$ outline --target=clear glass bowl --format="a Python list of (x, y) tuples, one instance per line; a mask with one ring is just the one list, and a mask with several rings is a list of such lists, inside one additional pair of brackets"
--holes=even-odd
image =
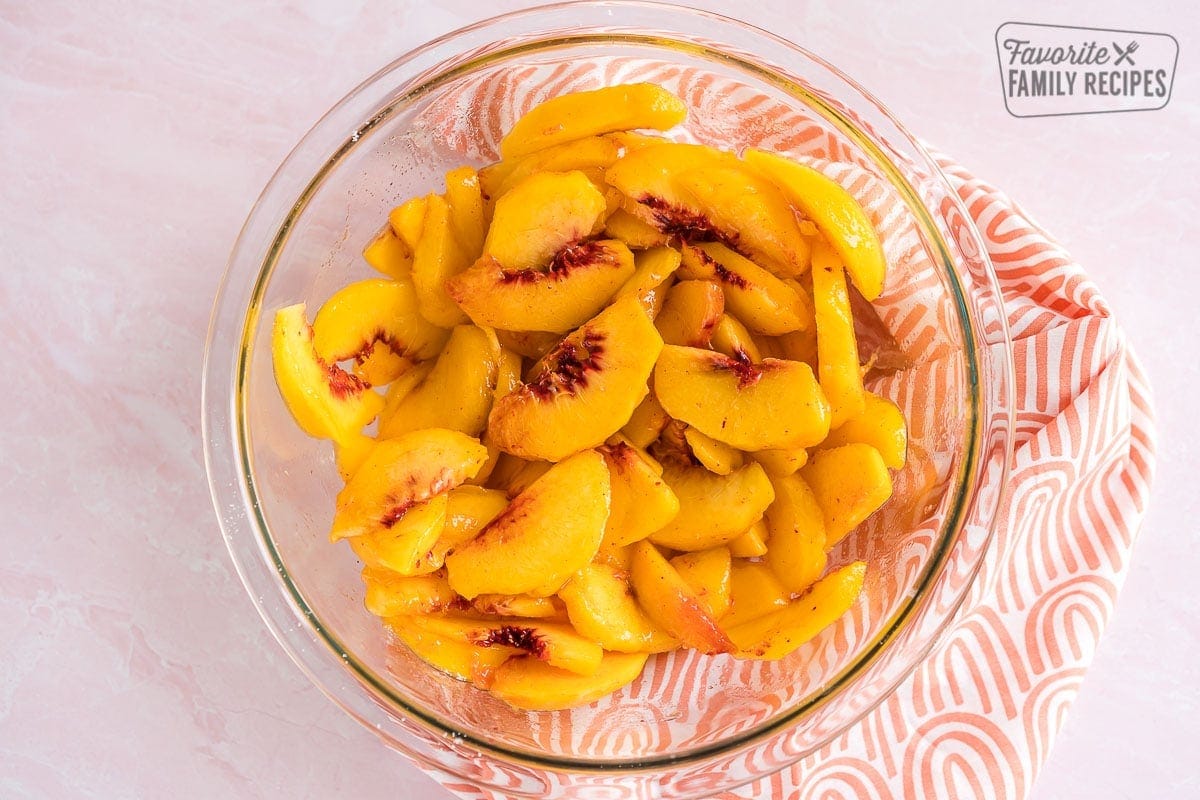
[[(877, 101), (833, 67), (795, 45), (737, 22), (700, 11), (645, 3), (590, 2), (543, 7), (490, 20), (441, 38), (393, 62), (351, 92), (307, 133), (267, 185), (236, 243), (214, 309), (205, 361), (203, 412), (207, 467), (216, 511), (237, 570), (272, 633), (319, 688), (391, 746), (433, 769), (515, 796), (702, 797), (779, 770), (827, 743), (884, 699), (928, 652), (970, 589), (989, 542), (1010, 453), (1011, 350), (993, 271), (968, 214), (930, 156)], [(443, 174), (454, 165), (491, 161), (500, 132), (534, 102), (565, 91), (637, 80), (657, 81), (677, 90), (691, 108), (684, 138), (734, 148), (755, 145), (822, 161), (863, 199), (884, 228), (892, 272), (879, 311), (905, 355), (904, 369), (873, 381), (873, 388), (896, 399), (910, 416), (911, 455), (887, 507), (833, 551), (831, 565), (861, 556), (871, 565), (863, 597), (851, 613), (796, 653), (779, 662), (745, 662), (681, 652), (653, 658), (636, 684), (588, 708), (552, 713), (519, 713), (482, 692), (429, 669), (386, 640), (382, 626), (363, 607), (358, 563), (349, 549), (326, 540), (339, 481), (328, 444), (303, 435), (285, 408), (274, 383), (268, 342), (274, 310), (302, 300), (313, 310), (341, 285), (372, 274), (359, 253), (393, 205), (410, 196), (440, 189)]]

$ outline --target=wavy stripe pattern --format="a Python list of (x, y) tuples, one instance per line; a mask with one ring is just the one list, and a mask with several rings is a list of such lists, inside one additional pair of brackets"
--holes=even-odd
[[(1013, 401), (1018, 413), (1008, 492), (986, 560), (947, 636), (890, 697), (849, 729), (800, 761), (720, 798), (1023, 798), (1051, 747), (1117, 599), (1153, 474), (1154, 432), (1149, 388), (1141, 368), (1093, 283), (1078, 264), (1006, 196), (943, 156), (937, 160), (975, 222), (999, 278), (1017, 369)], [(911, 415), (910, 465), (897, 476), (897, 499), (859, 535), (846, 538), (834, 559), (867, 558), (885, 551), (893, 568), (875, 576), (857, 609), (779, 666), (677, 653), (651, 660), (641, 680), (592, 711), (541, 715), (504, 728), (524, 728), (528, 745), (554, 753), (634, 754), (713, 743), (757, 725), (816, 691), (848, 663), (848, 655), (875, 637), (897, 601), (910, 592), (935, 546), (956, 457), (938, 447), (943, 399), (965, 393), (950, 333), (955, 313), (910, 215), (851, 144), (828, 125), (744, 86), (701, 70), (642, 60), (616, 58), (579, 63), (549, 62), (469, 76), (447, 91), (413, 134), (417, 144), (478, 162), (495, 159), (501, 133), (529, 107), (551, 95), (620, 82), (655, 81), (682, 95), (694, 110), (680, 139), (764, 147), (803, 159), (841, 183), (861, 201), (879, 230), (892, 272), (876, 310), (915, 367), (884, 379), (874, 388), (898, 401)], [(455, 773), (426, 765), (447, 788), (463, 797), (494, 800), (513, 795), (624, 798), (651, 796), (678, 778), (673, 790), (711, 796), (731, 774), (757, 774), (794, 760), (793, 753), (840, 726), (840, 715), (818, 711), (800, 731), (721, 759), (708, 771), (638, 776), (618, 786), (603, 774), (566, 778), (454, 752)], [(428, 686), (425, 700), (487, 730), (499, 712), (455, 687)], [(968, 580), (949, 566), (944, 581)], [(951, 229), (971, 257), (970, 239)]]

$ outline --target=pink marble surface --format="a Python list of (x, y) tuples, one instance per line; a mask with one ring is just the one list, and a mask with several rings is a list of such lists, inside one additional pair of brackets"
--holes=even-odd
[[(200, 362), (209, 307), (228, 250), (257, 192), (301, 133), (352, 85), (403, 51), (481, 16), (474, 2), (309, 3), (100, 4), (0, 2), (0, 327), (7, 344), (0, 353), (0, 506), (6, 514), (0, 603), (0, 797), (293, 797), (424, 798), (445, 796), (430, 779), (382, 746), (311, 687), (264, 630), (230, 566), (207, 498), (198, 428)], [(734, 13), (824, 54), (880, 96), (914, 131), (1008, 191), (1088, 266), (1137, 345), (1158, 394), (1160, 464), (1155, 493), (1125, 591), (1084, 688), (1034, 792), (1034, 798), (1194, 798), (1200, 791), (1200, 601), (1195, 591), (1200, 437), (1194, 423), (1200, 353), (1189, 327), (1199, 286), (1190, 236), (1200, 212), (1200, 111), (1195, 54), (1200, 15), (1164, 5), (1076, 2), (1047, 13), (1042, 3), (928, 3), (904, 10), (854, 2), (762, 0)], [(1172, 32), (1182, 48), (1174, 98), (1165, 110), (1127, 115), (1014, 120), (1001, 104), (992, 35), (1008, 19)], [(497, 0), (489, 13), (528, 4)]]

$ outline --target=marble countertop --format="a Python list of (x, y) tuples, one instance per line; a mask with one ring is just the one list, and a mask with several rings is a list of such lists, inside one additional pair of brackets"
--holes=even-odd
[[(398, 54), (480, 17), (470, 2), (144, 2), (85, 5), (60, 1), (0, 4), (0, 375), (0, 507), (5, 513), (0, 593), (0, 797), (328, 797), (351, 792), (360, 800), (448, 796), (320, 695), (270, 638), (234, 574), (213, 515), (204, 476), (198, 418), (200, 366), (209, 307), (230, 247), (258, 192), (299, 136), (350, 87)], [(1157, 394), (1159, 474), (1127, 584), (1076, 705), (1035, 789), (1033, 798), (1184, 798), (1200, 794), (1200, 594), (1195, 591), (1200, 545), (1200, 438), (1194, 418), (1200, 387), (1200, 348), (1190, 327), (1200, 286), (1193, 233), (1200, 210), (1200, 97), (1196, 91), (1200, 12), (1105, 1), (1061, 3), (1049, 17), (1043, 3), (934, 2), (878, 7), (864, 0), (761, 1), (742, 8), (701, 1), (805, 45), (840, 66), (881, 98), (916, 133), (1010, 193), (1089, 268), (1143, 358)], [(1163, 111), (1023, 120), (1008, 115), (1001, 100), (993, 33), (1010, 19), (1173, 33), (1182, 47), (1173, 100)], [(529, 4), (494, 0), (489, 14)]]

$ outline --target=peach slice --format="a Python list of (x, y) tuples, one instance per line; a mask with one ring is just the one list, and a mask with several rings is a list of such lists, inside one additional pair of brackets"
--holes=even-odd
[(737, 644), (739, 657), (772, 660), (783, 658), (805, 644), (848, 611), (861, 592), (867, 565), (859, 560), (834, 571), (814, 584), (809, 592), (780, 609), (763, 617), (728, 628), (729, 637)]
[(661, 546), (677, 550), (692, 551), (703, 550), (728, 543), (740, 535), (761, 517), (774, 498), (774, 491), (764, 471), (755, 463), (750, 463), (722, 477), (701, 468), (666, 461), (662, 478), (674, 492), (680, 503), (680, 511), (670, 523), (652, 534), (650, 540)]
[(504, 647), (525, 654), (558, 668), (584, 675), (594, 674), (600, 664), (603, 654), (599, 645), (578, 635), (569, 625), (536, 619), (508, 618), (477, 619), (469, 617), (430, 615), (419, 618), (419, 626), (444, 637), (478, 647)]
[(496, 670), (490, 689), (495, 696), (517, 709), (531, 711), (557, 711), (590, 704), (633, 682), (640, 675), (648, 656), (644, 653), (605, 653), (594, 675), (585, 676), (553, 667), (537, 659), (519, 658), (507, 661)]
[(348, 482), (352, 477), (376, 443), (374, 438), (361, 434), (355, 434), (334, 443), (335, 461), (339, 474), (344, 482)]
[(555, 333), (532, 331), (516, 331), (496, 330), (497, 339), (503, 347), (524, 357), (536, 360), (541, 359), (561, 341), (562, 337)]
[(630, 295), (616, 300), (611, 306), (564, 339), (534, 367), (525, 385), (495, 403), (488, 420), (489, 438), (504, 451), (524, 458), (557, 461), (586, 448), (597, 446), (622, 427), (648, 392), (647, 381), (662, 345), (658, 333), (636, 297)]
[(822, 390), (830, 404), (831, 427), (836, 428), (848, 420), (862, 415), (864, 407), (864, 391), (852, 316), (843, 268), (833, 251), (822, 241), (815, 246), (812, 275), (817, 335), (818, 374)]
[(488, 481), (489, 488), (501, 490), (510, 500), (524, 491), (535, 481), (547, 472), (554, 464), (544, 461), (530, 461), (505, 453), (500, 453), (496, 466)]
[(428, 617), (424, 615), (394, 617), (387, 620), (387, 624), (392, 633), (415, 654), (433, 667), (458, 679), (486, 688), (491, 684), (497, 669), (514, 656), (520, 655), (521, 651), (509, 647), (495, 646), (486, 648), (467, 643), (459, 638), (426, 628), (424, 622)]
[(497, 199), (525, 179), (536, 173), (549, 172), (556, 173), (578, 171), (588, 174), (595, 171), (600, 174), (625, 153), (626, 142), (617, 136), (599, 135), (579, 139), (550, 147), (518, 159), (495, 186), (491, 196)]
[(881, 294), (886, 270), (886, 263), (877, 233), (860, 205), (842, 186), (816, 170), (781, 156), (753, 149), (744, 153), (745, 162), (777, 185), (791, 204), (812, 220), (837, 251), (852, 281), (867, 300), (874, 300)]
[(389, 225), (397, 237), (406, 245), (411, 253), (415, 252), (416, 248), (421, 236), (428, 207), (427, 196), (416, 196), (395, 208), (389, 214)]
[(718, 626), (705, 605), (679, 573), (652, 544), (644, 540), (634, 544), (630, 575), (631, 584), (640, 606), (652, 620), (685, 644), (707, 654), (730, 652), (733, 647), (732, 643)]
[(680, 99), (657, 85), (645, 83), (606, 87), (591, 91), (575, 92), (546, 100), (533, 108), (519, 119), (501, 140), (500, 153), (506, 159), (521, 156), (559, 144), (605, 133), (638, 129), (668, 130), (686, 117), (686, 107)]
[(714, 328), (710, 344), (712, 349), (730, 356), (736, 356), (740, 350), (752, 362), (758, 362), (762, 360), (762, 356), (750, 333), (742, 323), (734, 316), (727, 312), (721, 316)]
[(476, 612), (486, 615), (504, 617), (523, 617), (533, 619), (545, 619), (557, 617), (562, 613), (553, 598), (521, 595), (485, 594), (477, 597), (471, 603)]
[(733, 166), (705, 167), (684, 172), (676, 177), (676, 182), (698, 207), (700, 213), (737, 248), (781, 277), (792, 277), (803, 273), (809, 268), (810, 250), (808, 242), (802, 237), (793, 212), (784, 196), (771, 182), (739, 165)]
[(398, 279), (407, 278), (411, 273), (413, 258), (413, 251), (395, 232), (390, 226), (385, 226), (366, 246), (362, 252), (363, 257), (372, 268), (389, 277)]
[(735, 156), (704, 145), (664, 142), (627, 153), (607, 170), (604, 179), (629, 199), (624, 207), (627, 212), (658, 231), (670, 240), (689, 241), (723, 240), (731, 242), (737, 240), (737, 231), (720, 231), (695, 203), (690, 194), (680, 188), (676, 180), (679, 175), (695, 169), (712, 169), (739, 164)]
[(638, 447), (645, 448), (657, 439), (670, 420), (669, 416), (662, 408), (654, 394), (650, 392), (633, 411), (627, 423), (622, 427), (621, 432), (632, 444)]
[(379, 442), (375, 445), (351, 480), (338, 494), (330, 540), (361, 535), (398, 524), (412, 508), (459, 485), (476, 473), (487, 457), (487, 449), (474, 439), (456, 431), (441, 429), (426, 429)]
[(864, 411), (858, 416), (850, 419), (834, 429), (822, 443), (822, 448), (833, 448), (856, 442), (867, 444), (878, 450), (888, 468), (899, 469), (905, 465), (907, 449), (907, 432), (905, 419), (899, 407), (889, 400), (867, 391), (864, 395)]
[(676, 283), (667, 291), (662, 308), (655, 319), (655, 325), (666, 344), (684, 345), (696, 347), (707, 347), (712, 337), (713, 331), (724, 311), (724, 295), (720, 286), (712, 281), (689, 280)]
[(451, 606), (458, 599), (442, 573), (417, 576), (403, 576), (386, 569), (367, 567), (361, 572), (365, 588), (364, 604), (368, 611), (376, 616), (383, 618), (398, 616), (440, 612)]
[(497, 200), (493, 221), (488, 229), (482, 257), (494, 259), (506, 270), (515, 273), (545, 267), (561, 250), (590, 236), (596, 229), (606, 209), (605, 198), (581, 171), (562, 173), (538, 173), (528, 177)]
[(621, 207), (610, 215), (605, 220), (604, 236), (611, 238), (619, 239), (632, 249), (639, 250), (654, 248), (667, 245), (669, 241), (669, 237), (658, 229)]
[(708, 242), (694, 245), (685, 245), (682, 250), (683, 263), (679, 273), (682, 278), (716, 281), (724, 290), (726, 307), (755, 332), (775, 336), (812, 327), (813, 313), (811, 301), (802, 289), (798, 290), (721, 243)]
[(825, 524), (826, 548), (832, 547), (886, 502), (891, 497), (892, 483), (885, 463), (878, 450), (864, 443), (851, 443), (834, 448), (818, 450), (810, 462), (800, 472), (822, 509)]
[(475, 538), (459, 547), (445, 559), (451, 584), (459, 594), (470, 599), (482, 594), (520, 594), (547, 595), (555, 593), (567, 579), (595, 556), (602, 539), (610, 505), (609, 471), (602, 456), (594, 452), (584, 452), (557, 464), (522, 493)]
[(730, 609), (721, 619), (721, 627), (726, 630), (752, 620), (757, 619), (787, 606), (789, 599), (789, 594), (768, 565), (764, 563), (735, 559), (732, 563), (730, 574)]
[(592, 563), (609, 566), (627, 574), (632, 562), (633, 545), (618, 546), (602, 541)]
[(763, 466), (770, 476), (785, 476), (793, 474), (807, 463), (808, 459), (807, 449), (803, 447), (794, 447), (792, 448), (770, 449), (757, 451), (750, 456)]
[(477, 486), (463, 485), (448, 491), (444, 524), (438, 537), (431, 549), (430, 561), (439, 567), (443, 565), (447, 555), (460, 545), (472, 539), (508, 506), (508, 499), (502, 492)]
[(379, 437), (386, 439), (424, 428), (438, 427), (461, 431), (470, 436), (478, 436), (483, 430), (492, 407), (498, 374), (499, 344), (487, 331), (470, 324), (455, 326), (444, 349), (430, 372), (404, 395), (394, 400), (390, 398), (379, 425)]
[(825, 524), (822, 510), (808, 484), (798, 475), (774, 478), (775, 500), (766, 512), (765, 519), (769, 534), (769, 545), (766, 561), (786, 589), (793, 593), (805, 591), (823, 574), (827, 565)]
[(617, 297), (634, 293), (641, 301), (652, 319), (656, 318), (662, 309), (666, 295), (672, 284), (672, 275), (680, 265), (681, 259), (679, 252), (670, 247), (656, 247), (634, 255), (636, 270), (634, 274), (617, 293)]
[(446, 189), (445, 198), (449, 207), (451, 227), (460, 249), (468, 260), (475, 260), (482, 252), (485, 229), (484, 209), (479, 180), (476, 171), (469, 165), (450, 170), (445, 177)]
[(634, 256), (624, 244), (616, 240), (588, 240), (567, 245), (554, 255), (547, 269), (509, 269), (493, 257), (482, 257), (474, 266), (447, 281), (445, 289), (476, 324), (511, 330), (531, 330), (561, 333), (574, 329), (598, 313), (635, 272)]
[(272, 334), (272, 357), (275, 376), (281, 395), (300, 428), (311, 436), (339, 440), (347, 439), (356, 434), (379, 413), (384, 400), (363, 380), (322, 359), (315, 350), (312, 330), (307, 321), (305, 304), (297, 304), (279, 310), (276, 314)]
[(741, 452), (722, 442), (716, 440), (691, 427), (686, 427), (684, 431), (684, 437), (692, 456), (709, 471), (719, 475), (727, 475), (743, 464), (744, 460)]
[(731, 556), (739, 558), (758, 558), (767, 554), (768, 550), (767, 545), (768, 529), (765, 521), (760, 519), (744, 533), (729, 543), (728, 548)]
[(610, 565), (593, 563), (583, 567), (559, 590), (559, 597), (566, 606), (570, 622), (581, 635), (598, 643), (607, 651), (654, 653), (674, 649), (680, 643), (649, 618), (634, 599), (625, 573)]
[[(349, 542), (352, 549), (365, 565), (390, 571), (403, 576), (423, 575), (435, 571), (440, 565), (433, 562), (432, 549), (443, 528), (447, 504), (446, 496), (441, 494), (409, 507), (394, 521), (386, 518), (366, 531), (350, 537)], [(335, 525), (335, 535), (342, 536)]]
[(656, 394), (663, 407), (672, 417), (683, 421), (711, 437), (741, 450), (754, 451), (766, 449), (812, 445), (824, 439), (829, 430), (829, 407), (809, 365), (769, 358), (759, 363), (701, 349), (668, 345), (663, 348), (654, 371)]
[(731, 551), (723, 546), (703, 551), (682, 554), (671, 559), (670, 563), (689, 586), (714, 620), (718, 620), (729, 611), (730, 597)]
[(679, 512), (679, 500), (660, 476), (661, 467), (651, 461), (650, 457), (639, 449), (625, 442), (617, 441), (597, 447), (597, 451), (602, 454), (609, 469), (611, 493), (610, 512), (605, 530), (604, 541), (616, 546), (630, 544), (646, 537), (669, 523)]
[(426, 197), (426, 213), (420, 238), (414, 252), (412, 275), (421, 315), (430, 322), (440, 327), (449, 328), (467, 321), (467, 317), (445, 291), (445, 281), (469, 267), (470, 258), (462, 249), (454, 235), (449, 205), (441, 195), (431, 194)]
[(321, 359), (330, 364), (354, 358), (361, 366), (377, 351), (385, 351), (399, 357), (371, 374), (362, 376), (374, 385), (391, 382), (409, 365), (407, 360), (422, 361), (436, 356), (447, 339), (445, 331), (429, 323), (418, 313), (416, 292), (408, 280), (371, 279), (350, 284), (334, 294), (322, 305), (313, 322), (313, 345)]

